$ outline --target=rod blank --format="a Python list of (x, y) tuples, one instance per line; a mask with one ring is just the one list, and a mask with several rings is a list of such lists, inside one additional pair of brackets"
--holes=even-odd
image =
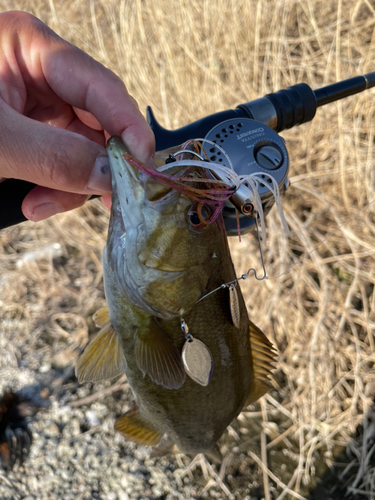
[(375, 86), (375, 72), (372, 72), (365, 75), (355, 77), (336, 83), (335, 83), (314, 91), (317, 107), (333, 102), (354, 94), (358, 93)]

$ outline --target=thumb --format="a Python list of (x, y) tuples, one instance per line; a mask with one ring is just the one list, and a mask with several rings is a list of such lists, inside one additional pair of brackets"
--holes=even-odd
[(63, 129), (33, 120), (18, 113), (2, 101), (0, 107), (0, 114), (2, 118), (0, 122), (0, 177), (22, 179), (45, 187), (67, 192), (85, 194), (101, 194), (111, 192), (111, 182), (109, 166), (105, 148), (82, 135)]

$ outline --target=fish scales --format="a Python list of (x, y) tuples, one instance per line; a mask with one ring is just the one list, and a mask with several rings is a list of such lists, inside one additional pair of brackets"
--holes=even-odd
[[(246, 404), (257, 399), (268, 390), (274, 352), (272, 346), (261, 331), (249, 320), (242, 293), (237, 286), (239, 321), (237, 326), (233, 323), (229, 288), (222, 288), (199, 301), (206, 294), (235, 278), (235, 273), (221, 216), (213, 222), (202, 226), (196, 212), (202, 216), (202, 206), (196, 211), (196, 203), (189, 199), (189, 190), (180, 193), (142, 174), (134, 167), (120, 138), (110, 138), (107, 148), (112, 172), (113, 197), (107, 244), (103, 254), (103, 269), (108, 313), (99, 310), (102, 330), (86, 349), (77, 366), (77, 375), (81, 382), (112, 377), (125, 371), (135, 399), (132, 409), (116, 421), (115, 427), (129, 439), (141, 444), (156, 445), (165, 433), (179, 451), (192, 455), (202, 452), (214, 454), (216, 443), (226, 428)], [(180, 324), (182, 316), (193, 337), (202, 341), (211, 353), (213, 361), (213, 373), (208, 385), (203, 386), (185, 374), (181, 354), (186, 340)], [(210, 213), (210, 207), (205, 207), (205, 213)]]

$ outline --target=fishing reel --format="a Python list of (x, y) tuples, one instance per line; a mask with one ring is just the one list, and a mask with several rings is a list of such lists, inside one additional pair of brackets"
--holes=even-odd
[[(190, 143), (190, 147), (169, 155), (164, 162), (169, 164), (180, 158), (183, 151), (189, 154), (189, 150), (194, 144), (195, 151), (190, 152), (199, 159), (212, 164), (212, 171), (206, 170), (208, 176), (228, 183), (236, 192), (224, 203), (222, 211), (228, 236), (238, 235), (239, 227), (242, 234), (249, 232), (257, 219), (266, 215), (275, 203), (275, 196), (277, 197), (287, 189), (289, 182), (287, 177), (289, 168), (289, 159), (284, 139), (268, 126), (256, 120), (245, 118), (231, 118), (216, 125), (202, 138), (185, 143), (184, 148)], [(232, 174), (227, 179), (225, 169), (231, 170)], [(236, 185), (232, 184), (234, 178)]]
[[(288, 177), (289, 159), (284, 139), (277, 133), (312, 120), (318, 107), (357, 93), (375, 86), (375, 71), (362, 76), (358, 76), (314, 91), (307, 84), (301, 83), (238, 106), (234, 109), (219, 112), (205, 117), (179, 129), (171, 131), (162, 128), (156, 120), (150, 107), (147, 108), (148, 122), (155, 135), (156, 152), (176, 147), (191, 139), (199, 138), (211, 162), (234, 168), (234, 172), (241, 180), (234, 195), (224, 203), (223, 213), (226, 229), (229, 236), (238, 234), (237, 216), (238, 214), (241, 234), (250, 231), (258, 217), (257, 208), (249, 197), (249, 185), (246, 180), (256, 176), (256, 190), (263, 214), (267, 214), (275, 202), (278, 191), (285, 192), (289, 185)], [(21, 208), (23, 199), (36, 184), (11, 178), (0, 182), (0, 229), (25, 221)]]

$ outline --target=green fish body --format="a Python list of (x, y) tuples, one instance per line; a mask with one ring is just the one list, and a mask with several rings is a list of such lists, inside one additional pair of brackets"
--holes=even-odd
[[(272, 345), (263, 334), (249, 319), (243, 298), (238, 286), (235, 292), (223, 287), (202, 299), (206, 294), (235, 279), (235, 273), (221, 216), (207, 225), (201, 222), (211, 214), (209, 205), (197, 208), (197, 203), (189, 198), (189, 191), (180, 193), (139, 172), (120, 138), (114, 137), (108, 141), (107, 149), (112, 173), (113, 195), (107, 243), (103, 255), (104, 282), (108, 310), (100, 310), (95, 317), (102, 330), (86, 349), (77, 365), (77, 375), (80, 381), (90, 381), (113, 377), (125, 371), (135, 400), (131, 409), (116, 421), (115, 428), (129, 439), (141, 444), (157, 445), (165, 433), (181, 452), (191, 455), (199, 453), (215, 454), (217, 441), (230, 423), (246, 405), (262, 396), (270, 387), (268, 379), (274, 358)], [(194, 339), (201, 340), (211, 353), (213, 370), (204, 386), (186, 374), (182, 353), (187, 340), (181, 328), (182, 317)], [(189, 176), (200, 175), (190, 171)]]

